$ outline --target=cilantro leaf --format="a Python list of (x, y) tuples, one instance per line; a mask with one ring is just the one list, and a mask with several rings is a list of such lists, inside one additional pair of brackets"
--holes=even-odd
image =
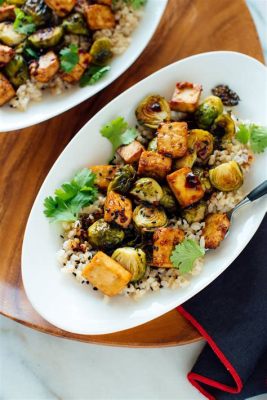
[(44, 215), (54, 221), (75, 221), (79, 213), (82, 208), (93, 203), (97, 197), (97, 190), (94, 184), (95, 176), (91, 170), (85, 168), (76, 174), (72, 180), (61, 185), (61, 187), (55, 190), (55, 197), (49, 196), (44, 201)]
[(88, 85), (92, 85), (96, 83), (98, 81), (109, 71), (111, 67), (109, 66), (99, 67), (101, 66), (90, 66), (85, 72), (81, 78), (80, 81), (80, 87), (84, 87)]
[(264, 150), (267, 146), (267, 127), (260, 126), (255, 124), (240, 124), (237, 131), (236, 136), (237, 140), (244, 144), (245, 144), (249, 143), (252, 149), (255, 153), (259, 153), (264, 151)]
[(39, 57), (37, 52), (30, 47), (25, 47), (23, 51), (25, 55), (31, 58), (32, 59), (38, 59)]
[(189, 273), (192, 269), (195, 261), (199, 258), (204, 256), (205, 250), (198, 245), (197, 242), (191, 239), (185, 239), (182, 243), (178, 244), (173, 251), (170, 258), (173, 265), (173, 267), (177, 268), (181, 274)]
[(60, 59), (61, 69), (65, 72), (70, 73), (78, 63), (79, 61), (79, 56), (78, 49), (77, 45), (73, 44), (71, 44), (67, 47), (63, 48), (60, 52)]
[(36, 30), (36, 26), (33, 21), (32, 17), (25, 14), (21, 9), (15, 8), (15, 16), (16, 16), (15, 20), (13, 24), (14, 30), (19, 33), (27, 35), (32, 33)]
[(240, 142), (244, 144), (247, 144), (250, 138), (250, 129), (249, 125), (241, 124), (240, 123), (239, 128), (236, 134), (236, 139)]
[(114, 153), (119, 146), (129, 144), (138, 136), (138, 132), (133, 128), (129, 127), (127, 122), (125, 121), (123, 117), (119, 117), (115, 119), (114, 119), (104, 126), (102, 128), (100, 131), (102, 136), (106, 137), (111, 143), (113, 147), (113, 148)]

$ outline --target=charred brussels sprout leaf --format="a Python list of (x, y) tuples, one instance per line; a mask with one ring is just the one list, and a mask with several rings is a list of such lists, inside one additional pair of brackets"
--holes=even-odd
[(231, 162), (224, 163), (210, 170), (209, 173), (210, 180), (213, 186), (219, 190), (226, 192), (236, 190), (242, 186), (243, 182), (243, 174), (238, 164), (234, 161), (229, 161)]
[(136, 249), (132, 247), (122, 247), (124, 248), (119, 248), (114, 251), (111, 257), (116, 261), (132, 274), (132, 282), (137, 281), (141, 279), (144, 275), (146, 271), (146, 255), (144, 251), (140, 249)]
[(102, 219), (100, 219), (95, 222), (89, 227), (88, 232), (89, 242), (94, 246), (98, 248), (108, 248), (117, 245), (123, 241), (125, 235), (123, 230), (117, 227), (113, 227), (106, 222)]
[(135, 113), (137, 119), (140, 124), (148, 127), (153, 129), (157, 129), (158, 125), (163, 122), (169, 121), (171, 116), (171, 112), (169, 104), (163, 96), (157, 95), (153, 95), (145, 98), (140, 102), (137, 108)]

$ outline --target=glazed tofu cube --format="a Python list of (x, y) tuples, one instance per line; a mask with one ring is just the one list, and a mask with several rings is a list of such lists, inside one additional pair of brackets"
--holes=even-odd
[(14, 20), (15, 18), (15, 5), (8, 5), (0, 7), (0, 22), (10, 20)]
[(85, 10), (85, 16), (88, 25), (91, 30), (106, 29), (112, 29), (115, 25), (115, 18), (111, 8), (105, 5), (97, 4), (93, 4), (95, 5), (89, 5)]
[(113, 178), (118, 169), (118, 167), (117, 166), (109, 165), (98, 165), (100, 166), (96, 166), (90, 167), (90, 170), (96, 175), (95, 182), (95, 183), (101, 190), (106, 191), (108, 187), (109, 184)]
[(89, 65), (92, 59), (92, 56), (88, 53), (84, 52), (80, 50), (79, 55), (79, 60), (78, 64), (74, 67), (72, 71), (68, 73), (62, 73), (61, 78), (65, 81), (71, 84), (75, 83), (80, 80), (81, 77)]
[(5, 76), (1, 73), (0, 74), (0, 106), (2, 106), (3, 105), (14, 97), (16, 93), (13, 87)]
[(15, 53), (15, 52), (11, 47), (4, 45), (0, 44), (0, 67), (2, 67), (8, 63), (13, 57)]
[(120, 194), (113, 191), (110, 191), (107, 195), (106, 200), (104, 206), (104, 218), (106, 222), (115, 222), (119, 225), (124, 228), (128, 227), (132, 219), (132, 205), (131, 200)]
[(153, 237), (153, 258), (152, 265), (156, 267), (165, 268), (171, 268), (172, 266), (170, 259), (171, 254), (175, 246), (180, 243), (184, 240), (184, 232), (178, 228), (168, 227), (166, 228), (160, 228), (155, 231)]
[(120, 146), (117, 152), (124, 161), (125, 163), (130, 164), (135, 163), (133, 162), (138, 162), (143, 151), (145, 150), (141, 143), (135, 140), (133, 142), (127, 145)]
[(194, 112), (197, 108), (201, 93), (202, 89), (202, 86), (198, 84), (194, 84), (189, 82), (179, 82), (177, 84), (172, 98), (170, 104), (171, 109), (176, 111), (185, 112)]
[(157, 133), (158, 134), (157, 141), (157, 148), (159, 153), (173, 158), (177, 158), (181, 157), (186, 153), (187, 149), (187, 143), (188, 131), (186, 122), (174, 122), (170, 123), (162, 123), (159, 127)]
[(171, 169), (172, 161), (171, 159), (160, 154), (156, 152), (150, 151), (143, 151), (140, 158), (138, 168), (138, 175), (146, 176), (158, 179), (164, 179)]
[(205, 226), (202, 233), (205, 239), (205, 248), (208, 249), (214, 249), (218, 247), (225, 236), (229, 228), (230, 224), (229, 218), (228, 218), (226, 214), (214, 213), (216, 214), (211, 214), (206, 217), (205, 222)]
[(132, 276), (130, 272), (129, 272), (113, 259), (102, 252), (98, 251), (87, 266), (84, 269), (82, 273), (83, 277), (89, 281), (93, 286), (97, 288), (107, 296), (114, 296), (118, 294), (130, 281)]
[(53, 11), (54, 10), (57, 15), (61, 17), (63, 17), (70, 13), (74, 7), (76, 3), (76, 0), (45, 0), (45, 2), (49, 8), (50, 7)]
[(180, 169), (167, 176), (167, 180), (171, 189), (173, 192), (181, 207), (186, 207), (200, 200), (204, 195), (204, 191), (200, 181), (198, 177), (193, 174), (191, 168), (185, 167)]
[(59, 61), (57, 55), (52, 51), (50, 51), (40, 57), (38, 61), (36, 60), (31, 63), (29, 67), (30, 73), (31, 75), (36, 81), (44, 83), (49, 82), (54, 76), (58, 71), (60, 66)]

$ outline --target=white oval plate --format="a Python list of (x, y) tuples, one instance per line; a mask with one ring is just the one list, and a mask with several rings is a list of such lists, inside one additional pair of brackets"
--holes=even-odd
[(111, 68), (106, 76), (94, 85), (83, 88), (76, 86), (65, 92), (60, 95), (54, 96), (48, 93), (44, 93), (41, 102), (31, 102), (26, 111), (22, 112), (17, 110), (12, 109), (7, 105), (0, 109), (0, 132), (5, 132), (24, 128), (41, 122), (51, 118), (64, 112), (96, 94), (111, 83), (126, 71), (136, 60), (148, 44), (158, 25), (166, 7), (168, 0), (149, 0), (144, 9), (144, 14), (138, 26), (132, 35), (132, 40), (130, 46), (122, 55), (115, 57), (111, 64)]
[[(65, 181), (70, 179), (77, 171), (85, 166), (105, 163), (111, 158), (111, 144), (98, 133), (102, 125), (119, 115), (123, 115), (130, 124), (135, 124), (134, 111), (139, 101), (148, 94), (156, 92), (170, 98), (176, 82), (185, 80), (201, 83), (204, 88), (203, 98), (210, 93), (210, 89), (217, 84), (226, 83), (239, 94), (241, 101), (235, 112), (242, 118), (263, 124), (267, 123), (266, 111), (267, 107), (266, 91), (267, 79), (266, 67), (254, 59), (239, 53), (227, 52), (213, 52), (190, 57), (175, 63), (155, 73), (126, 91), (110, 103), (94, 116), (80, 131), (68, 145), (55, 163), (44, 182), (38, 194), (30, 214), (25, 234), (22, 255), (22, 276), (26, 293), (34, 308), (48, 321), (61, 329), (80, 334), (106, 334), (134, 327), (158, 317), (186, 301), (210, 283), (228, 267), (244, 248), (257, 230), (266, 210), (266, 199), (261, 199), (241, 211), (234, 220), (229, 234), (218, 250), (208, 252), (203, 271), (199, 276), (193, 277), (191, 283), (188, 287), (175, 290), (164, 290), (154, 293), (149, 293), (137, 302), (120, 296), (113, 298), (107, 305), (102, 301), (103, 297), (101, 294), (81, 285), (70, 276), (61, 272), (56, 260), (56, 254), (61, 246), (58, 227), (54, 224), (50, 224), (43, 214), (43, 200)], [(245, 181), (245, 191), (250, 190), (266, 179), (266, 167), (267, 153), (257, 156), (254, 164)]]

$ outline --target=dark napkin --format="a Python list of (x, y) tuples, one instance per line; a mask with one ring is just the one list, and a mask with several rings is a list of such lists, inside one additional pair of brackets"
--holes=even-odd
[(246, 399), (260, 394), (267, 393), (267, 216), (264, 220), (252, 240), (230, 267), (205, 289), (178, 308), (179, 312), (187, 318), (199, 331), (207, 341), (207, 343), (188, 376), (189, 381), (209, 399), (228, 400), (232, 399), (237, 400)]

